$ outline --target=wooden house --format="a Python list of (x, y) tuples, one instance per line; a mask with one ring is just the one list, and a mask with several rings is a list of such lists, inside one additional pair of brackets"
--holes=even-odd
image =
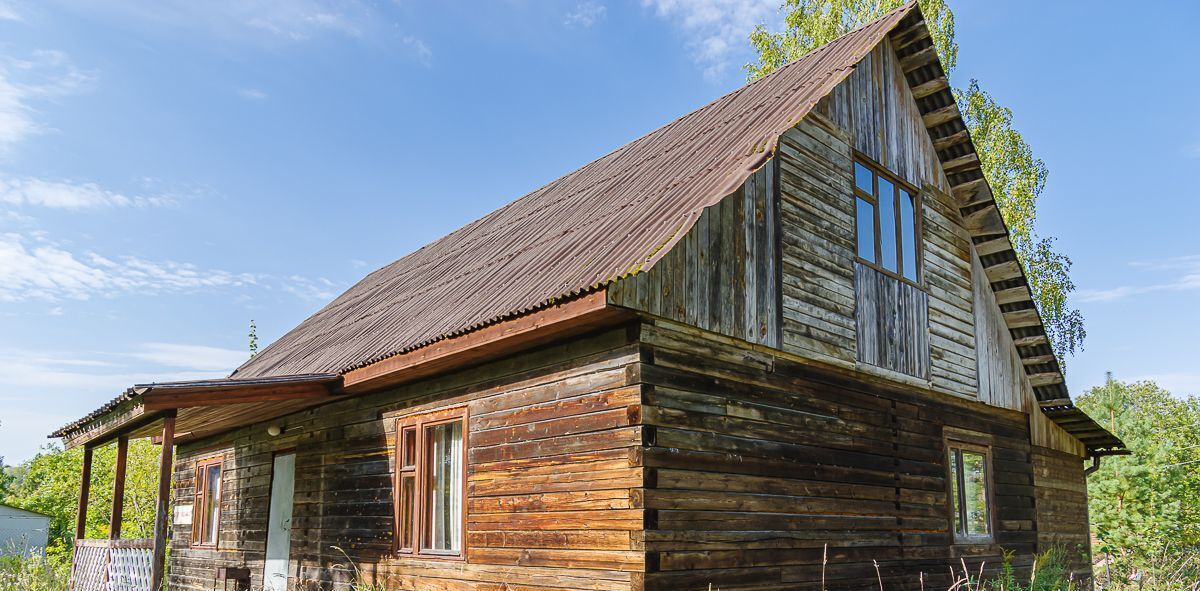
[(400, 589), (560, 591), (867, 588), (939, 588), (951, 567), (997, 568), (1007, 551), (1021, 570), (1036, 552), (1065, 546), (1080, 577), (1089, 574), (1085, 465), (1124, 446), (1074, 406), (923, 19), (914, 2), (597, 160), (371, 274), (223, 380), (137, 385), (106, 406), (53, 434), (75, 447), (153, 436), (163, 443), (164, 472), (151, 580), (159, 580), (168, 533), (170, 589), (220, 590), (232, 578), (253, 589), (332, 588), (354, 580)]

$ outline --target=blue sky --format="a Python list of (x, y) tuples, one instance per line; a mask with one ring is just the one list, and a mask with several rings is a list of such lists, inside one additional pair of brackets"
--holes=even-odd
[[(246, 357), (248, 323), (254, 318), (264, 343), (275, 339), (366, 273), (740, 85), (749, 53), (746, 35), (756, 22), (777, 23), (776, 0), (683, 0), (450, 3), (375, 0), (0, 0), (0, 453), (10, 464), (30, 457), (52, 429), (93, 409), (134, 382), (223, 376)], [(956, 84), (975, 76), (1002, 103), (1014, 108), (1018, 126), (1051, 171), (1039, 223), (1075, 261), (1076, 303), (1087, 317), (1087, 349), (1069, 361), (1068, 378), (1074, 394), (1101, 382), (1107, 369), (1123, 379), (1154, 378), (1178, 393), (1200, 393), (1193, 334), (1200, 334), (1200, 241), (1195, 230), (1200, 204), (1195, 172), (1200, 169), (1200, 84), (1187, 57), (1200, 54), (1189, 24), (1200, 20), (1200, 7), (1185, 1), (1132, 11), (1098, 2), (958, 2), (954, 2), (961, 48)]]

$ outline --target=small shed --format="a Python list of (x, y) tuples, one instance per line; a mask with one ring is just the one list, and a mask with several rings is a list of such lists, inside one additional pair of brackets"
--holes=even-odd
[(19, 554), (36, 553), (44, 553), (48, 538), (50, 516), (4, 504), (0, 504), (0, 556), (11, 556)]

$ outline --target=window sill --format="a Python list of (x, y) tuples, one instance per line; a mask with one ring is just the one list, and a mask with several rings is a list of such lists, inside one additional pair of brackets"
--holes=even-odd
[(455, 561), (460, 562), (466, 561), (466, 557), (465, 553), (447, 554), (423, 552), (425, 553), (395, 553), (393, 556), (398, 559), (415, 560), (426, 560), (444, 562), (451, 562)]

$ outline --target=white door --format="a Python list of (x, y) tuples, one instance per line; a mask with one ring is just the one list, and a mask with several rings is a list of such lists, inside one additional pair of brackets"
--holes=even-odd
[(264, 591), (286, 591), (288, 587), (288, 578), (291, 538), (290, 534), (293, 509), (295, 453), (287, 453), (275, 456), (271, 484), (271, 492), (267, 533), (265, 566), (263, 578)]

